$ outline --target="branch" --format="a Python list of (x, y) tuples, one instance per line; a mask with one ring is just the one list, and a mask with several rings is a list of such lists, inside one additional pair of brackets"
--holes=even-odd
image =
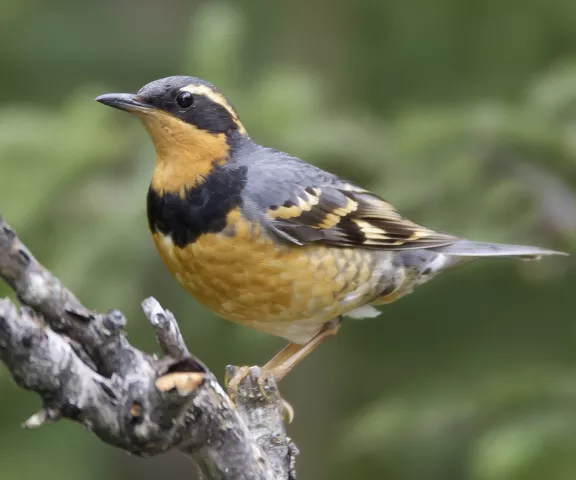
[(112, 310), (105, 314), (90, 311), (46, 269), (39, 263), (0, 216), (0, 275), (14, 290), (24, 306), (19, 309), (8, 299), (0, 300), (0, 359), (5, 363), (17, 384), (40, 395), (44, 407), (23, 424), (31, 429), (64, 417), (80, 423), (105, 442), (139, 456), (148, 457), (176, 448), (194, 460), (202, 479), (294, 479), (294, 457), (297, 451), (286, 434), (282, 418), (282, 401), (273, 380), (267, 380), (266, 396), (262, 394), (256, 381), (261, 371), (254, 366), (239, 388), (236, 408), (208, 368), (188, 351), (173, 315), (152, 298), (146, 299), (142, 305), (145, 314), (155, 331), (158, 342), (165, 356), (161, 359), (144, 353), (131, 346), (124, 332), (126, 320), (121, 312)]

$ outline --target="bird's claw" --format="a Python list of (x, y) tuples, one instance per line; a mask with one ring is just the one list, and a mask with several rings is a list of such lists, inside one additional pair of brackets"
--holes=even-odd
[(285, 422), (289, 424), (293, 421), (295, 414), (294, 410), (290, 403), (289, 403), (284, 399), (281, 396), (280, 398), (282, 405), (282, 417)]
[(250, 367), (244, 366), (240, 367), (227, 367), (224, 380), (224, 385), (230, 399), (236, 405), (236, 399), (238, 392), (239, 387), (241, 382), (249, 375), (250, 371)]

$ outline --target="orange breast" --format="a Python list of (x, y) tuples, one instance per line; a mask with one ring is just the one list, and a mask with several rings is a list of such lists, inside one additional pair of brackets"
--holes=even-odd
[(337, 249), (319, 246), (281, 246), (262, 233), (261, 227), (244, 219), (237, 210), (228, 215), (228, 228), (223, 232), (203, 235), (194, 242), (182, 248), (175, 246), (170, 237), (157, 233), (153, 234), (153, 239), (162, 259), (169, 270), (190, 294), (201, 303), (223, 317), (256, 329), (292, 339), (297, 334), (292, 332), (292, 323), (304, 322), (307, 329), (317, 331), (323, 323), (366, 301), (365, 297), (346, 302), (347, 295), (365, 285), (371, 278), (373, 258), (368, 252), (351, 249)]

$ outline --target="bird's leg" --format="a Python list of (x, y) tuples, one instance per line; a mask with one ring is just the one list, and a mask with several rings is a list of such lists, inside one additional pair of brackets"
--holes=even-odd
[[(258, 379), (258, 384), (263, 395), (266, 395), (264, 385), (266, 378), (270, 375), (272, 375), (276, 383), (280, 382), (290, 371), (318, 346), (331, 336), (335, 335), (338, 331), (343, 317), (339, 317), (326, 323), (318, 334), (313, 337), (310, 341), (303, 345), (290, 343), (285, 347), (268, 362), (263, 366), (261, 375)], [(238, 388), (243, 379), (248, 375), (250, 371), (249, 367), (240, 367), (233, 377), (226, 382), (227, 389), (230, 396), (233, 401), (238, 391)], [(288, 413), (289, 419), (293, 416), (291, 406), (284, 401), (284, 408)]]
[(310, 341), (303, 345), (290, 343), (285, 347), (268, 362), (262, 367), (265, 373), (273, 375), (277, 384), (299, 363), (318, 346), (331, 336), (335, 335), (339, 330), (341, 323), (341, 317), (338, 318), (326, 323), (320, 332), (311, 339)]

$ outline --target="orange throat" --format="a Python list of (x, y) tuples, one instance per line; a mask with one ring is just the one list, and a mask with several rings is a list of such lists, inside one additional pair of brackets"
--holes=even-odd
[(152, 188), (159, 192), (173, 192), (182, 194), (184, 189), (202, 182), (214, 167), (225, 162), (229, 153), (229, 147), (225, 133), (214, 134), (191, 125), (161, 111), (142, 113), (139, 116), (153, 141), (156, 152), (156, 164), (151, 183)]

